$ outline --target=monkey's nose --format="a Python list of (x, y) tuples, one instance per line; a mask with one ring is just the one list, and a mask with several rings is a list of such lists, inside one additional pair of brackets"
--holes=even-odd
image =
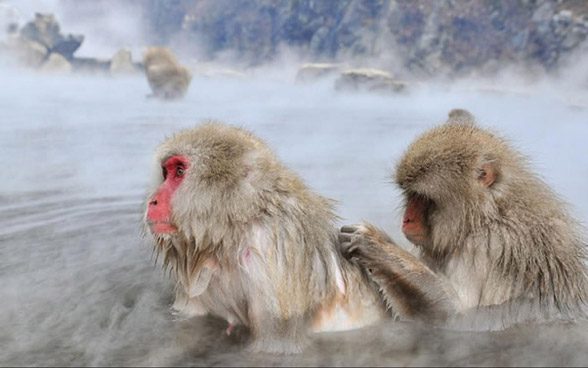
[(156, 206), (158, 203), (156, 199), (154, 199), (150, 201), (149, 204), (151, 206)]

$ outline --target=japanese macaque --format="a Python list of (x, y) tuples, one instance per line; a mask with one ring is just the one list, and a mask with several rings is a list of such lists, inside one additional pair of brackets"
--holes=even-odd
[(164, 99), (177, 99), (181, 98), (186, 94), (192, 78), (188, 69), (181, 65), (173, 54), (169, 49), (161, 47), (149, 47), (145, 52), (143, 61), (146, 75), (150, 87), (153, 93), (153, 97)]
[(174, 308), (187, 316), (211, 314), (228, 320), (227, 334), (237, 324), (250, 328), (252, 338), (250, 350), (270, 352), (298, 352), (305, 346), (309, 331), (330, 331), (357, 328), (377, 321), (388, 314), (375, 284), (369, 282), (359, 267), (343, 258), (337, 245), (337, 232), (331, 201), (312, 192), (299, 177), (281, 163), (264, 142), (245, 130), (216, 123), (207, 123), (195, 128), (182, 131), (164, 141), (156, 152), (157, 182), (146, 203), (145, 224), (155, 240), (155, 248), (176, 279), (176, 298)]
[[(526, 159), (503, 139), (477, 126), (472, 115), (468, 111), (455, 109), (450, 112), (448, 122), (425, 133), (412, 143), (396, 168), (395, 181), (404, 193), (405, 209), (402, 226), (403, 234), (421, 251), (418, 258), (404, 251), (383, 233), (369, 224), (343, 227), (340, 234), (343, 253), (371, 271), (373, 280), (380, 286), (386, 300), (411, 299), (413, 295), (437, 293), (441, 299), (453, 299), (457, 313), (450, 319), (454, 321), (461, 315), (484, 312), (498, 307), (501, 325), (489, 328), (501, 328), (523, 320), (584, 317), (588, 300), (588, 275), (586, 265), (586, 243), (577, 222), (568, 213), (566, 207), (545, 183), (530, 171)], [(414, 283), (408, 293), (397, 290), (398, 274), (403, 272), (407, 262), (438, 276), (435, 283)]]

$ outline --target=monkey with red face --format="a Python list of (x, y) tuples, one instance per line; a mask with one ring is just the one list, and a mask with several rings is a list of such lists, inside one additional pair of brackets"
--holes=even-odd
[(453, 299), (458, 312), (486, 311), (496, 307), (499, 323), (507, 326), (516, 321), (541, 318), (585, 318), (588, 299), (588, 273), (586, 265), (586, 243), (576, 222), (568, 213), (566, 207), (543, 181), (530, 171), (525, 159), (503, 139), (477, 126), (472, 115), (468, 111), (456, 109), (450, 112), (448, 122), (425, 133), (412, 143), (397, 166), (395, 178), (405, 197), (405, 210), (402, 227), (404, 234), (420, 251), (420, 257), (409, 255), (384, 234), (369, 224), (343, 227), (340, 234), (343, 253), (371, 271), (372, 279), (380, 286), (386, 299), (408, 299), (412, 296), (397, 287), (398, 274), (405, 272), (405, 262), (419, 263), (437, 278), (435, 283), (417, 281), (413, 283), (419, 294), (436, 293), (442, 290), (445, 297)]
[(307, 332), (351, 329), (372, 323), (386, 316), (387, 312), (375, 287), (358, 267), (342, 258), (336, 243), (337, 235), (331, 202), (308, 189), (298, 176), (283, 166), (263, 141), (245, 130), (216, 123), (208, 123), (193, 129), (181, 131), (165, 141), (156, 151), (157, 179), (146, 206), (145, 221), (148, 231), (154, 236), (156, 251), (162, 256), (164, 266), (170, 268), (176, 280), (176, 294), (175, 309), (189, 316), (211, 314), (226, 319), (229, 324), (228, 333), (237, 323), (250, 329), (253, 341), (250, 347), (254, 351), (277, 352), (296, 352), (301, 350), (307, 341)]

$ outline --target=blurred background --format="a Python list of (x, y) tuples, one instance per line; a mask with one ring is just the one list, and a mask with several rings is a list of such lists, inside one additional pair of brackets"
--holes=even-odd
[[(553, 323), (518, 326), (502, 331), (461, 331), (434, 329), (393, 321), (355, 331), (314, 335), (312, 347), (298, 356), (277, 356), (245, 353), (246, 330), (227, 338), (224, 322), (213, 318), (178, 320), (169, 313), (173, 285), (153, 259), (151, 243), (142, 230), (142, 208), (152, 174), (154, 149), (168, 134), (212, 119), (247, 128), (268, 142), (278, 156), (316, 191), (336, 200), (341, 225), (367, 220), (387, 230), (401, 245), (411, 248), (400, 232), (401, 198), (391, 179), (394, 166), (409, 143), (421, 132), (444, 121), (451, 108), (468, 108), (482, 125), (507, 138), (530, 159), (532, 167), (569, 203), (571, 213), (584, 225), (588, 219), (588, 58), (588, 2), (582, 0), (458, 1), (257, 0), (149, 1), (56, 0), (52, 1), (0, 1), (0, 163), (3, 172), (0, 191), (0, 365), (582, 365), (588, 363), (588, 324)], [(146, 97), (154, 92), (146, 77), (143, 54), (148, 46), (167, 46), (193, 77), (182, 99), (166, 100)]]

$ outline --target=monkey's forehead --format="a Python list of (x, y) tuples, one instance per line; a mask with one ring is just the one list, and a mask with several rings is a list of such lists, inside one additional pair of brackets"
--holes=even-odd
[(175, 59), (175, 58), (169, 49), (161, 47), (149, 47), (145, 50), (144, 55), (145, 58), (150, 58)]
[(483, 154), (488, 151), (492, 151), (499, 154), (510, 149), (506, 141), (488, 130), (484, 129), (472, 124), (463, 124), (447, 123), (429, 130), (418, 137), (415, 141), (408, 149), (407, 154), (421, 152), (434, 153), (436, 152), (450, 156), (457, 155), (469, 157)]
[(472, 169), (479, 164), (481, 159), (489, 159), (503, 161), (505, 157), (513, 156), (509, 147), (502, 139), (488, 131), (471, 124), (460, 124), (448, 123), (429, 130), (416, 139), (409, 147), (397, 166), (396, 170), (395, 179), (400, 185), (406, 185), (424, 176), (436, 172), (448, 174), (452, 172), (460, 174)]
[(247, 152), (253, 151), (257, 151), (261, 153), (271, 153), (268, 147), (263, 141), (244, 129), (214, 121), (209, 121), (192, 128), (185, 129), (177, 132), (166, 140), (158, 147), (157, 156), (163, 158), (176, 154), (195, 155), (228, 159), (233, 158), (237, 158)]

